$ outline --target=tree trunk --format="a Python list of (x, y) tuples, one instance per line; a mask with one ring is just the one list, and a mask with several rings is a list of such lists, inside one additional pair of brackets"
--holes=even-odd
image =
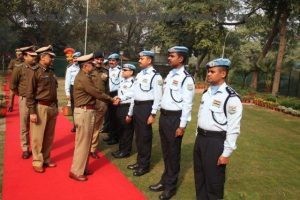
[(272, 90), (272, 94), (273, 96), (277, 95), (279, 89), (279, 85), (280, 81), (281, 71), (283, 59), (285, 53), (286, 43), (287, 24), (288, 14), (288, 10), (286, 7), (280, 18), (280, 31), (279, 36), (280, 38), (279, 47), (276, 65), (275, 69), (274, 80)]
[(198, 55), (197, 60), (197, 62), (194, 75), (194, 80), (198, 80), (199, 77), (197, 77), (198, 73), (200, 69), (200, 66), (207, 54), (207, 50), (202, 54), (200, 55), (202, 56)]

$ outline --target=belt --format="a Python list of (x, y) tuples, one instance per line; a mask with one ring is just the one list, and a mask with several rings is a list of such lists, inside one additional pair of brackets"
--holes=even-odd
[(134, 101), (134, 104), (137, 105), (150, 104), (154, 103), (153, 102), (153, 100), (148, 100), (144, 101)]
[(121, 104), (118, 106), (123, 107), (129, 107), (130, 105), (130, 103), (123, 103), (125, 104)]
[(117, 89), (116, 91), (109, 92), (109, 95), (112, 97), (116, 96), (118, 93)]
[(203, 136), (208, 137), (217, 137), (221, 138), (226, 139), (226, 131), (215, 131), (205, 130), (199, 127), (197, 129), (197, 133)]
[(95, 105), (87, 105), (83, 106), (79, 106), (75, 108), (79, 108), (89, 110), (95, 110)]
[(49, 101), (39, 101), (38, 99), (38, 104), (46, 106), (51, 106), (56, 105), (55, 102)]
[(160, 113), (163, 115), (167, 115), (171, 116), (169, 115), (173, 116), (177, 116), (182, 114), (182, 110), (173, 110), (175, 111), (171, 110), (160, 109)]

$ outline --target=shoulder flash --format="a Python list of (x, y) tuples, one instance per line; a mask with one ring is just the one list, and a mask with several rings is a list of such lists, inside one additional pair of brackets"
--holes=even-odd
[(226, 90), (230, 97), (239, 96), (236, 92), (235, 90), (228, 86), (227, 85)]

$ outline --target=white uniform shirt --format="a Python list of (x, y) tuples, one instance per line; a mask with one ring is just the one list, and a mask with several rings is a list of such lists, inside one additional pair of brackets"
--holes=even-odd
[(109, 71), (109, 91), (112, 92), (117, 91), (119, 89), (121, 80), (122, 80), (121, 73), (121, 68), (118, 64), (116, 67), (112, 68), (110, 66)]
[(161, 108), (166, 110), (170, 110), (174, 111), (178, 110), (182, 110), (182, 114), (180, 120), (180, 127), (186, 127), (187, 122), (191, 120), (191, 113), (194, 95), (195, 91), (195, 87), (193, 79), (185, 70), (184, 65), (178, 69), (174, 69), (170, 71), (166, 78), (164, 82), (163, 89), (163, 94), (161, 102)]
[(209, 86), (208, 91), (203, 94), (198, 114), (198, 126), (204, 130), (217, 131), (226, 131), (226, 139), (224, 142), (224, 150), (221, 156), (229, 157), (236, 148), (236, 141), (238, 136), (240, 132), (240, 123), (242, 116), (242, 104), (240, 100), (237, 96), (231, 97), (229, 98), (226, 107), (227, 118), (225, 115), (224, 110), (224, 105), (225, 101), (229, 94), (226, 90), (227, 84), (223, 83), (214, 94)]
[(133, 87), (132, 87), (134, 82), (134, 78), (133, 77), (129, 77), (131, 78), (123, 79), (120, 84), (120, 88), (118, 90), (118, 96), (121, 100), (121, 104), (131, 103), (131, 99), (133, 98)]
[(70, 96), (70, 86), (73, 85), (74, 85), (74, 81), (76, 76), (78, 73), (80, 69), (79, 65), (77, 64), (79, 63), (74, 63), (68, 67), (66, 71), (65, 80), (65, 90), (66, 96)]
[(163, 83), (161, 75), (156, 73), (156, 70), (152, 67), (154, 66), (151, 66), (147, 68), (142, 70), (138, 73), (134, 82), (133, 87), (134, 94), (128, 114), (128, 115), (132, 116), (133, 111), (134, 101), (144, 101), (153, 100), (153, 102), (151, 114), (156, 114), (157, 110), (161, 109), (160, 108), (160, 104), (162, 95), (162, 85)]

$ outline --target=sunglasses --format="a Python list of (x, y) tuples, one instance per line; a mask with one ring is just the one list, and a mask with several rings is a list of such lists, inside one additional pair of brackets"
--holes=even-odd
[(122, 69), (122, 71), (131, 71), (133, 70), (127, 69)]

